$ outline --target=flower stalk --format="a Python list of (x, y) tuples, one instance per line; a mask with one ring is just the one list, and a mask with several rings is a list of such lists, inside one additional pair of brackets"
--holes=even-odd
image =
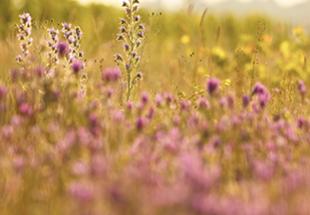
[(138, 14), (139, 8), (139, 0), (128, 0), (123, 2), (123, 7), (125, 11), (125, 16), (120, 21), (120, 28), (119, 32), (117, 36), (117, 40), (122, 42), (124, 51), (122, 55), (117, 53), (115, 56), (115, 61), (118, 65), (122, 67), (125, 72), (127, 80), (126, 79), (127, 85), (127, 101), (131, 98), (132, 91), (138, 80), (142, 79), (142, 74), (138, 71), (140, 66), (141, 58), (139, 52), (141, 48), (143, 42), (144, 36), (144, 31), (145, 27), (141, 22), (141, 18)]

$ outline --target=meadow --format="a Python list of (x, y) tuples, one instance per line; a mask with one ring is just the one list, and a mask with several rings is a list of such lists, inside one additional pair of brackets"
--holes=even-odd
[(197, 13), (189, 8), (175, 13), (140, 9), (138, 0), (126, 0), (121, 9), (96, 4), (83, 6), (71, 1), (61, 0), (47, 1), (28, 0), (18, 7), (9, 0), (4, 0), (0, 9), (0, 214), (33, 215), (41, 214), (122, 215), (227, 215), (310, 215), (310, 98), (308, 89), (310, 85), (310, 37), (306, 29), (256, 14), (250, 16), (218, 15), (207, 10)]

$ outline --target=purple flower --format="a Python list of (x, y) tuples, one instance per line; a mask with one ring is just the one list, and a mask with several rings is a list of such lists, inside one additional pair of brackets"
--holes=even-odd
[(105, 69), (102, 73), (102, 80), (106, 81), (107, 82), (115, 82), (119, 80), (121, 76), (121, 72), (119, 68), (117, 67), (113, 68), (109, 68)]
[(191, 104), (191, 102), (187, 100), (184, 100), (180, 101), (180, 107), (181, 111), (189, 111)]
[(198, 103), (198, 107), (203, 110), (205, 109), (209, 109), (210, 107), (209, 101), (207, 99), (203, 98), (199, 98), (197, 102)]
[(167, 105), (170, 105), (174, 100), (174, 98), (172, 94), (170, 93), (165, 93), (164, 95)]
[(210, 78), (207, 83), (207, 90), (210, 95), (214, 94), (218, 89), (220, 84), (220, 81), (216, 78)]
[(244, 96), (243, 96), (242, 100), (242, 104), (245, 109), (249, 104), (250, 102), (250, 97), (246, 95)]
[(256, 83), (252, 91), (252, 95), (257, 95), (258, 101), (258, 105), (262, 108), (264, 108), (270, 99), (270, 94), (268, 90), (264, 85), (260, 83)]
[(144, 126), (145, 128), (146, 123), (146, 119), (145, 119), (141, 117), (139, 117), (136, 121), (136, 129), (139, 131), (143, 130)]
[(305, 84), (303, 80), (300, 80), (298, 83), (298, 90), (299, 92), (302, 96), (306, 96), (305, 95), (307, 91), (306, 85)]
[(258, 99), (259, 97), (259, 104), (261, 108), (264, 108), (267, 104), (270, 99), (270, 95), (267, 93), (265, 94), (263, 94), (259, 95)]
[(128, 101), (126, 105), (126, 107), (127, 111), (131, 112), (134, 106), (134, 104), (130, 101)]
[(31, 106), (27, 103), (22, 103), (19, 107), (19, 111), (22, 115), (27, 116), (31, 116), (33, 112), (33, 110)]
[(149, 99), (149, 97), (147, 92), (143, 92), (141, 95), (141, 101), (142, 105), (146, 105), (148, 103)]
[(156, 94), (155, 99), (156, 106), (159, 107), (162, 105), (163, 101), (164, 100), (162, 95), (160, 94)]
[(58, 43), (57, 46), (57, 50), (58, 54), (60, 57), (64, 57), (68, 55), (69, 53), (69, 47), (67, 43), (66, 42), (62, 42), (62, 41)]
[(259, 83), (256, 83), (252, 91), (252, 95), (256, 95), (259, 94), (257, 95), (266, 94), (268, 92), (267, 88), (262, 84), (258, 82)]
[(84, 67), (84, 65), (82, 61), (76, 59), (74, 60), (73, 61), (71, 68), (74, 73), (74, 74), (78, 74)]
[(301, 117), (297, 119), (297, 124), (298, 128), (302, 129), (303, 128), (307, 126), (308, 124), (307, 120), (303, 117)]

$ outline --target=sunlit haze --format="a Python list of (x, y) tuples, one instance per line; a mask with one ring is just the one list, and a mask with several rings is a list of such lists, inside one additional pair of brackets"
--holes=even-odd
[[(181, 6), (186, 1), (180, 0), (142, 0), (142, 4), (143, 2), (148, 3), (153, 3), (160, 2), (161, 5), (166, 8), (177, 8)], [(79, 0), (80, 2), (85, 3), (93, 2), (110, 4), (113, 5), (121, 5), (119, 4), (123, 1), (121, 0)], [(291, 6), (300, 3), (304, 2), (306, 0), (275, 0), (274, 1), (275, 2), (282, 6)], [(206, 3), (214, 4), (214, 3), (226, 1), (224, 0), (205, 0)], [(274, 0), (254, 0), (252, 1), (272, 1)], [(239, 0), (245, 2), (251, 1), (251, 0)]]

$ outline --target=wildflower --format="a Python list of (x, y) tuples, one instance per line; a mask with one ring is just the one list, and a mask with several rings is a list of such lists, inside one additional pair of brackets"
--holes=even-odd
[(148, 102), (149, 100), (149, 97), (147, 93), (145, 92), (144, 91), (141, 95), (141, 102), (144, 107)]
[(307, 91), (307, 88), (304, 82), (305, 81), (300, 80), (298, 83), (298, 90), (301, 96), (304, 97)]
[(297, 124), (298, 128), (303, 129), (301, 128), (307, 127), (308, 123), (308, 121), (303, 117), (301, 117), (297, 119)]
[(125, 17), (121, 19), (121, 23), (119, 33), (117, 36), (117, 40), (123, 42), (124, 52), (123, 56), (120, 54), (116, 54), (115, 61), (118, 65), (122, 65), (125, 71), (127, 80), (127, 101), (131, 97), (131, 92), (137, 81), (140, 80), (140, 75), (138, 70), (140, 65), (140, 59), (139, 50), (141, 47), (142, 42), (144, 38), (144, 27), (141, 22), (141, 17), (137, 14), (138, 10), (139, 2), (138, 0), (130, 0), (128, 1), (124, 1), (122, 5), (125, 11)]
[(264, 108), (270, 99), (270, 95), (267, 93), (259, 95), (258, 99), (259, 97), (259, 104), (261, 108)]
[(252, 95), (257, 95), (258, 99), (258, 105), (262, 108), (264, 108), (270, 99), (270, 94), (268, 90), (264, 85), (260, 83), (256, 83), (252, 91)]
[(197, 102), (199, 108), (203, 110), (205, 109), (209, 109), (210, 107), (209, 101), (208, 100), (204, 98), (200, 98)]
[(266, 87), (262, 84), (258, 82), (259, 83), (256, 83), (252, 91), (252, 95), (257, 95), (266, 94), (268, 91)]
[(20, 20), (20, 24), (18, 26), (18, 33), (17, 37), (20, 42), (20, 46), (22, 53), (16, 57), (17, 62), (19, 63), (23, 63), (29, 55), (29, 49), (32, 44), (33, 40), (31, 36), (32, 32), (32, 18), (29, 13), (24, 13), (19, 16)]
[(75, 182), (71, 184), (70, 183), (69, 190), (68, 188), (69, 193), (73, 198), (77, 200), (81, 203), (86, 203), (91, 202), (94, 198), (94, 189), (90, 185), (83, 183)]
[(136, 129), (139, 131), (143, 130), (144, 126), (145, 128), (146, 123), (146, 119), (142, 117), (138, 117), (138, 119), (136, 121)]
[(91, 131), (94, 136), (95, 134), (95, 136), (99, 134), (101, 126), (101, 124), (96, 114), (95, 113), (91, 113), (90, 115), (89, 113), (88, 119), (90, 130)]
[(164, 95), (167, 105), (169, 105), (173, 102), (174, 98), (172, 94), (170, 93), (165, 93)]
[(71, 68), (74, 73), (74, 74), (78, 74), (84, 67), (84, 65), (82, 61), (75, 59), (72, 63)]
[(246, 95), (242, 97), (242, 104), (245, 109), (249, 104), (250, 102), (250, 97)]
[(162, 105), (164, 100), (162, 95), (160, 94), (156, 94), (155, 99), (156, 106), (159, 107)]
[(116, 110), (112, 112), (112, 118), (115, 122), (119, 123), (123, 121), (124, 119), (124, 115), (122, 111)]
[(59, 36), (59, 31), (57, 29), (51, 28), (49, 30), (48, 28), (49, 40), (48, 39), (47, 43), (49, 50), (48, 54), (49, 62), (49, 67), (51, 68), (53, 65), (58, 64), (59, 61), (57, 53), (58, 52), (57, 47), (57, 45), (59, 41), (58, 34)]
[(181, 111), (188, 111), (190, 109), (190, 105), (191, 105), (190, 101), (184, 100), (183, 99), (180, 103), (180, 107)]
[(80, 59), (83, 58), (84, 53), (81, 51), (80, 47), (81, 45), (80, 44), (83, 33), (81, 30), (82, 29), (78, 26), (73, 26), (69, 23), (62, 23), (62, 32), (67, 42), (69, 47), (69, 51), (68, 55), (69, 57), (69, 61), (72, 62), (76, 59)]
[(181, 38), (181, 43), (185, 45), (187, 45), (190, 41), (190, 37), (187, 35), (183, 35)]
[(149, 120), (153, 119), (155, 113), (155, 109), (152, 107), (150, 107), (146, 116), (148, 120), (149, 118)]
[(118, 67), (114, 68), (109, 68), (105, 69), (102, 73), (102, 80), (106, 81), (107, 82), (117, 82), (115, 81), (119, 80), (120, 76), (121, 76), (121, 72)]
[(210, 95), (212, 95), (218, 90), (220, 83), (220, 81), (218, 79), (214, 78), (210, 78), (207, 83), (207, 90)]
[(31, 116), (33, 112), (33, 111), (32, 107), (27, 103), (22, 103), (22, 105), (21, 103), (19, 107), (19, 111), (22, 115), (27, 116)]
[(69, 51), (69, 47), (67, 43), (65, 42), (59, 42), (57, 45), (57, 50), (59, 57), (64, 58), (62, 57), (66, 57), (69, 53), (70, 49)]

